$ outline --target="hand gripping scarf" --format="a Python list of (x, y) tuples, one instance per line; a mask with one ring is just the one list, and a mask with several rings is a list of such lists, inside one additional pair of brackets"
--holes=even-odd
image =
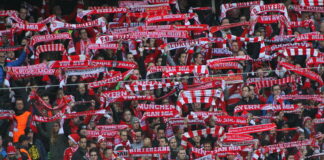
[(70, 29), (74, 30), (79, 29), (93, 27), (100, 27), (102, 28), (102, 32), (106, 32), (106, 25), (105, 18), (102, 17), (95, 20), (89, 22), (78, 24), (71, 24), (62, 22), (57, 20), (52, 22), (50, 26), (51, 30), (51, 32), (53, 32), (60, 29)]

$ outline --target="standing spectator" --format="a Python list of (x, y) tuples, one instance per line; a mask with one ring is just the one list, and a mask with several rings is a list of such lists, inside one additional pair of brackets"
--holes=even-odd
[(87, 150), (87, 138), (83, 136), (81, 138), (80, 136), (79, 147), (76, 151), (76, 152), (73, 153), (72, 160), (87, 160), (89, 157)]
[(31, 123), (31, 112), (27, 111), (26, 110), (25, 105), (23, 99), (17, 98), (15, 104), (15, 114), (14, 119), (16, 122), (16, 124), (13, 124), (14, 131), (13, 132), (13, 142), (17, 143), (20, 137), (20, 136), (25, 134), (25, 131), (26, 127), (29, 127)]

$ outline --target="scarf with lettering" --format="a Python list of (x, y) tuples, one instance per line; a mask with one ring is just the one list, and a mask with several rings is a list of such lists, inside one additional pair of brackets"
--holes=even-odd
[(6, 47), (4, 48), (0, 47), (0, 52), (14, 51), (16, 51), (20, 50), (24, 48), (23, 46), (8, 46), (10, 47)]
[(229, 76), (213, 77), (203, 77), (201, 80), (202, 82), (206, 82), (218, 80), (222, 80), (226, 81), (226, 84), (235, 83), (243, 83), (243, 76), (241, 75), (229, 75)]
[(289, 18), (286, 6), (282, 3), (277, 3), (275, 4), (258, 5), (256, 5), (251, 7), (250, 10), (251, 17), (254, 17), (261, 14), (271, 12), (279, 12), (283, 14), (284, 14), (284, 15), (288, 20)]
[(108, 7), (106, 8), (99, 9), (85, 10), (81, 11), (77, 13), (76, 20), (77, 22), (81, 22), (83, 17), (85, 16), (98, 14), (102, 14), (117, 13), (127, 13), (128, 11), (128, 9), (123, 7), (118, 8), (114, 7)]
[(101, 109), (97, 110), (93, 110), (80, 112), (68, 113), (64, 114), (63, 112), (59, 112), (55, 115), (51, 117), (46, 117), (35, 115), (33, 115), (33, 120), (39, 122), (52, 122), (61, 119), (71, 119), (76, 117), (85, 116), (99, 115), (103, 115), (106, 114), (106, 110), (104, 109)]
[[(218, 136), (222, 136), (224, 133), (224, 128), (220, 126), (216, 126), (213, 128), (208, 128), (199, 130), (184, 132), (186, 133), (182, 134), (181, 141), (181, 146), (185, 148), (190, 147), (192, 146), (189, 141), (187, 140), (196, 136), (207, 136), (209, 134)], [(190, 144), (191, 146), (189, 146)]]
[(322, 0), (299, 0), (299, 4), (302, 6), (323, 6), (324, 5), (324, 1)]
[(260, 104), (258, 105), (239, 105), (235, 107), (234, 112), (235, 113), (237, 113), (245, 111), (264, 110), (279, 111), (288, 111), (295, 110), (299, 107), (296, 105), (281, 105), (265, 104)]
[(152, 90), (162, 88), (173, 87), (181, 84), (178, 82), (173, 82), (167, 83), (156, 81), (135, 81), (135, 82), (129, 85), (125, 85), (126, 89), (130, 91), (135, 91), (135, 92), (139, 91)]
[(281, 95), (277, 97), (277, 101), (281, 103), (285, 100), (294, 99), (292, 100), (298, 99), (302, 99), (311, 100), (319, 102), (324, 102), (324, 100), (322, 96), (320, 95)]
[(62, 53), (63, 57), (62, 59), (65, 60), (67, 59), (67, 53), (63, 44), (46, 44), (48, 45), (43, 45), (37, 46), (34, 59), (35, 59), (35, 64), (38, 64), (39, 62), (39, 57), (40, 53), (47, 52), (53, 52), (55, 51), (64, 52)]
[(161, 11), (170, 11), (171, 9), (170, 5), (168, 4), (151, 4), (153, 5), (143, 4), (145, 5), (141, 5), (127, 6), (127, 8), (132, 12), (155, 12), (160, 10)]
[(150, 4), (162, 4), (166, 3), (171, 4), (175, 4), (178, 2), (175, 0), (144, 0)]
[(218, 116), (214, 117), (215, 122), (216, 124), (225, 125), (248, 125), (248, 121), (247, 117), (241, 117), (229, 116), (225, 115), (223, 116)]
[(250, 1), (252, 2), (248, 2), (232, 3), (223, 3), (220, 8), (221, 8), (221, 12), (220, 19), (222, 19), (226, 17), (226, 12), (233, 9), (238, 8), (248, 8), (255, 5), (263, 5), (263, 1)]
[(88, 88), (96, 88), (104, 86), (110, 86), (117, 83), (117, 82), (121, 81), (125, 79), (125, 77), (127, 77), (131, 75), (133, 71), (133, 69), (120, 74), (117, 74), (110, 78), (101, 80), (99, 81), (92, 82), (88, 84)]
[(209, 112), (205, 111), (200, 111), (198, 112), (190, 112), (190, 115), (187, 116), (188, 119), (207, 119), (207, 118), (219, 116), (224, 115), (224, 112), (223, 111), (211, 112), (207, 111)]
[(97, 137), (101, 136), (105, 138), (115, 138), (113, 137), (118, 136), (119, 131), (102, 130), (86, 130), (86, 134), (87, 138), (99, 138)]
[(100, 130), (113, 131), (117, 131), (125, 129), (129, 127), (128, 125), (124, 124), (117, 124), (113, 125), (97, 125), (96, 128)]
[(251, 21), (252, 21), (249, 33), (251, 35), (253, 35), (255, 28), (256, 23), (268, 24), (275, 23), (279, 23), (280, 21), (280, 33), (278, 34), (282, 35), (284, 34), (284, 30), (286, 26), (287, 22), (288, 21), (286, 17), (282, 15), (257, 15), (259, 16), (254, 16)]
[(311, 48), (313, 47), (312, 43), (308, 42), (304, 42), (300, 43), (293, 43), (277, 44), (270, 45), (264, 46), (267, 48), (265, 49), (267, 52), (280, 51), (278, 50), (292, 49), (296, 49)]
[(12, 28), (23, 31), (34, 31), (38, 32), (47, 31), (47, 27), (46, 24), (29, 23), (28, 24), (20, 23), (13, 23), (12, 26)]
[(313, 56), (315, 57), (320, 56), (318, 57), (324, 56), (324, 54), (320, 52), (316, 49), (312, 48), (295, 48), (291, 49), (284, 49), (283, 52), (277, 52), (280, 54), (278, 55), (282, 55), (286, 57), (297, 56), (302, 56), (313, 57)]
[(314, 22), (313, 20), (306, 20), (302, 21), (291, 21), (289, 22), (288, 20), (287, 24), (288, 22), (287, 27), (287, 34), (291, 35), (292, 33), (292, 28), (303, 27), (308, 27), (306, 28), (310, 27), (313, 32), (315, 31), (315, 27)]
[(293, 5), (289, 5), (289, 9), (299, 12), (315, 12), (324, 13), (324, 7), (318, 6), (309, 6)]
[(46, 67), (47, 66), (42, 64), (42, 66), (40, 65), (21, 66), (17, 67), (6, 67), (7, 69), (7, 73), (9, 77), (15, 79), (15, 80), (23, 78), (33, 77), (37, 76), (52, 75), (56, 75), (60, 74), (58, 70), (54, 69), (50, 69)]
[(268, 152), (274, 153), (278, 152), (282, 149), (297, 147), (307, 146), (311, 145), (315, 145), (315, 139), (305, 139), (307, 140), (295, 141), (283, 143), (281, 143), (265, 146), (263, 146), (261, 150), (263, 149), (264, 153), (270, 153)]
[(248, 141), (253, 140), (253, 136), (246, 134), (237, 134), (229, 133), (225, 133), (223, 137), (225, 138), (221, 140), (223, 141), (221, 142), (235, 142)]
[(312, 65), (316, 66), (320, 64), (324, 64), (324, 57), (310, 57), (309, 59), (308, 57), (307, 63), (306, 61), (307, 66), (314, 66)]
[(169, 125), (174, 126), (192, 125), (205, 125), (205, 123), (204, 119), (200, 118), (191, 119), (187, 119), (183, 117), (179, 118), (169, 118), (167, 122)]
[[(96, 52), (96, 50), (102, 49), (112, 49), (117, 50), (118, 48), (118, 44), (116, 43), (109, 43), (101, 44), (97, 44), (93, 43), (95, 44), (89, 44), (87, 48), (87, 52), (89, 52), (89, 50), (95, 50), (94, 52)], [(86, 53), (87, 56), (89, 53)]]
[(41, 42), (45, 42), (57, 40), (62, 39), (72, 39), (71, 35), (68, 33), (61, 33), (57, 34), (53, 34), (41, 35), (36, 35), (31, 38), (30, 42), (30, 46), (34, 46), (37, 43)]
[(147, 118), (156, 117), (162, 117), (166, 118), (173, 117), (177, 116), (179, 113), (179, 112), (175, 110), (170, 110), (172, 111), (148, 111), (144, 112), (142, 119), (143, 120)]
[(147, 25), (151, 23), (163, 22), (167, 21), (171, 22), (169, 21), (176, 21), (185, 20), (186, 22), (190, 19), (197, 19), (197, 14), (195, 13), (190, 13), (186, 14), (172, 14), (156, 16), (148, 16), (145, 21)]
[(79, 76), (77, 75), (93, 74), (103, 72), (104, 72), (108, 69), (105, 67), (89, 67), (87, 68), (77, 68), (69, 69), (65, 70), (65, 75), (68, 76), (72, 76), (76, 75)]
[(56, 30), (63, 29), (68, 29), (75, 30), (84, 28), (95, 27), (100, 27), (102, 28), (102, 32), (106, 32), (106, 23), (104, 18), (102, 17), (92, 21), (79, 24), (71, 24), (59, 21), (53, 21), (50, 26), (51, 32), (55, 32)]
[(186, 47), (191, 46), (203, 45), (207, 44), (209, 42), (207, 38), (201, 38), (197, 39), (189, 40), (185, 41), (175, 42), (166, 43), (162, 45), (161, 44), (161, 48), (163, 48), (167, 46), (169, 50), (172, 50), (182, 48), (188, 48)]
[(183, 90), (200, 90), (214, 88), (222, 87), (220, 88), (225, 89), (225, 81), (223, 80), (211, 80), (213, 81), (198, 83), (190, 85), (183, 85)]
[(324, 83), (322, 79), (318, 74), (314, 72), (309, 70), (309, 69), (299, 67), (286, 62), (279, 62), (279, 65), (287, 69), (288, 70), (292, 71), (298, 74), (306, 77), (312, 80), (317, 81), (320, 85), (320, 86), (324, 85)]
[(154, 147), (152, 148), (145, 148), (133, 149), (129, 149), (129, 154), (133, 155), (135, 154), (139, 155), (137, 154), (168, 154), (170, 152), (170, 148), (168, 147)]
[(261, 81), (269, 81), (278, 79), (275, 77), (252, 77), (254, 78), (249, 78), (246, 80), (246, 84), (249, 85), (254, 84)]
[(230, 57), (220, 58), (207, 60), (207, 64), (221, 63), (235, 61), (243, 61), (252, 60), (252, 58), (250, 56), (246, 55), (242, 56), (236, 56)]
[(176, 110), (176, 107), (173, 105), (163, 105), (147, 104), (138, 104), (138, 107), (137, 105), (136, 110), (143, 111), (169, 111)]
[(208, 68), (214, 69), (218, 69), (216, 70), (223, 69), (239, 69), (237, 70), (243, 69), (242, 65), (240, 63), (236, 62), (228, 62), (222, 63), (222, 62), (220, 63), (208, 63), (206, 64), (210, 67)]
[(317, 32), (312, 32), (310, 33), (300, 34), (296, 36), (295, 40), (294, 40), (295, 42), (310, 41), (324, 41), (324, 35), (320, 34)]
[(239, 127), (235, 127), (229, 128), (228, 133), (232, 133), (247, 134), (261, 132), (268, 131), (273, 129), (276, 128), (276, 124), (272, 123), (268, 123), (270, 124), (264, 124), (251, 126)]
[(218, 147), (211, 151), (206, 151), (201, 148), (197, 148), (193, 147), (191, 148), (192, 152), (193, 153), (198, 156), (203, 156), (211, 154), (213, 155), (222, 153), (237, 152), (246, 151), (246, 152), (248, 151), (252, 151), (252, 147), (250, 146), (230, 146), (226, 147)]
[(222, 57), (223, 56), (232, 56), (233, 55), (232, 51), (228, 50), (230, 49), (224, 48), (212, 48), (210, 53), (214, 56)]
[(137, 66), (135, 63), (131, 62), (120, 61), (106, 60), (77, 60), (73, 61), (50, 61), (49, 63), (49, 67), (52, 68), (71, 68), (86, 67), (90, 67), (88, 66), (95, 67), (100, 67), (100, 66), (116, 68), (133, 69), (137, 67)]
[(274, 36), (274, 37), (270, 39), (266, 39), (264, 40), (266, 44), (267, 43), (272, 43), (270, 44), (275, 43), (294, 43), (294, 40), (296, 36), (294, 35), (278, 35)]
[(192, 74), (192, 73), (196, 75), (209, 75), (209, 71), (207, 66), (205, 65), (196, 65), (194, 66), (169, 66), (171, 67), (167, 66), (165, 70), (164, 72), (163, 70), (163, 77), (168, 77), (181, 74)]

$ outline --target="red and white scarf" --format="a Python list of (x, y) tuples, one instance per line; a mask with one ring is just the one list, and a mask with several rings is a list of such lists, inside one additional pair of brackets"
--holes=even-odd
[(33, 120), (39, 122), (51, 122), (55, 121), (59, 119), (71, 119), (76, 117), (85, 116), (99, 115), (103, 115), (106, 114), (106, 110), (105, 109), (101, 109), (99, 110), (93, 110), (81, 112), (78, 112), (65, 114), (61, 112), (59, 112), (55, 115), (51, 117), (45, 117), (41, 116), (33, 115)]
[(137, 67), (137, 66), (135, 63), (131, 62), (120, 61), (104, 60), (77, 60), (75, 61), (50, 61), (49, 66), (51, 68), (67, 68), (90, 67), (102, 67), (100, 66), (116, 68), (133, 69)]
[(293, 5), (289, 5), (289, 9), (299, 12), (315, 12), (324, 13), (324, 7), (314, 6), (309, 6)]
[(53, 21), (50, 26), (51, 32), (53, 32), (60, 29), (68, 29), (75, 30), (84, 28), (95, 27), (100, 27), (102, 28), (102, 32), (106, 32), (106, 23), (104, 18), (102, 17), (95, 20), (89, 22), (78, 24), (71, 24), (59, 21)]
[(246, 134), (237, 134), (229, 133), (225, 133), (223, 137), (225, 139), (222, 139), (222, 142), (238, 142), (245, 141), (249, 141), (253, 140), (253, 136)]
[(15, 117), (15, 112), (12, 110), (0, 110), (0, 119), (13, 119), (14, 115)]
[(246, 26), (250, 26), (251, 24), (251, 22), (247, 22), (249, 21), (245, 22), (241, 22), (228, 24), (219, 26), (216, 26), (210, 27), (210, 32), (213, 33), (214, 33), (221, 30), (226, 29), (227, 29), (235, 27)]
[(299, 4), (302, 6), (323, 6), (324, 5), (324, 1), (322, 0), (299, 0)]
[(0, 52), (14, 51), (16, 51), (20, 50), (24, 48), (23, 46), (9, 46), (11, 47), (6, 47), (4, 48), (0, 47)]
[(214, 117), (224, 115), (224, 112), (223, 111), (211, 112), (204, 111), (201, 111), (197, 112), (190, 112), (190, 115), (187, 116), (188, 119), (198, 119), (196, 118), (202, 119), (206, 119), (210, 117)]
[(86, 130), (86, 134), (87, 138), (98, 138), (100, 136), (107, 138), (115, 138), (113, 137), (118, 136), (119, 132), (119, 131), (102, 130)]
[(301, 34), (297, 35), (294, 41), (296, 42), (309, 41), (324, 41), (324, 35), (320, 34), (317, 32), (310, 32), (312, 33)]
[(121, 74), (117, 74), (110, 78), (102, 80), (89, 83), (88, 86), (90, 88), (96, 88), (104, 86), (109, 86), (125, 79), (125, 77), (126, 77), (132, 74), (133, 70), (128, 70), (128, 71)]
[(152, 111), (150, 112), (155, 111), (171, 111), (176, 110), (176, 107), (173, 105), (163, 105), (147, 104), (138, 104), (138, 107), (137, 105), (136, 110), (143, 111)]
[(171, 10), (170, 5), (168, 4), (154, 4), (150, 5), (144, 4), (146, 5), (135, 5), (127, 6), (128, 9), (132, 12), (154, 12), (159, 10), (162, 11), (167, 11)]
[(50, 69), (48, 68), (44, 65), (41, 66), (37, 65), (30, 65), (32, 66), (28, 66), (12, 67), (6, 67), (7, 69), (7, 73), (11, 78), (16, 79), (32, 77), (36, 76), (53, 75), (58, 74), (58, 73), (56, 69)]
[(252, 1), (250, 2), (231, 3), (223, 3), (221, 6), (221, 14), (220, 19), (222, 19), (226, 17), (226, 12), (233, 9), (238, 8), (246, 8), (256, 5), (263, 5), (263, 1)]
[(171, 50), (182, 48), (187, 48), (189, 46), (204, 45), (208, 43), (210, 41), (206, 38), (201, 38), (197, 39), (189, 40), (185, 41), (175, 42), (166, 43), (162, 45), (161, 44), (161, 48), (164, 48), (166, 45), (170, 51)]
[(174, 126), (192, 125), (205, 125), (205, 123), (204, 119), (201, 118), (197, 119), (199, 118), (191, 119), (187, 119), (183, 117), (181, 118), (169, 118), (167, 122), (169, 125)]
[(36, 65), (38, 62), (39, 64), (39, 57), (40, 53), (47, 52), (51, 52), (56, 51), (63, 52), (62, 55), (63, 55), (63, 59), (67, 59), (67, 53), (63, 44), (46, 44), (48, 45), (43, 45), (37, 46), (36, 51), (34, 57)]
[(272, 123), (268, 123), (270, 124), (265, 124), (250, 126), (241, 127), (237, 127), (229, 128), (228, 132), (231, 133), (247, 134), (261, 132), (268, 131), (273, 129), (276, 128), (276, 124)]
[(276, 44), (265, 46), (267, 48), (265, 49), (267, 52), (280, 51), (278, 50), (292, 49), (296, 49), (311, 48), (313, 47), (312, 43), (308, 42), (304, 42), (300, 43), (290, 43), (280, 44)]
[(129, 126), (125, 124), (117, 124), (115, 125), (97, 125), (96, 128), (100, 130), (113, 131), (115, 130), (116, 131), (122, 130), (128, 128)]
[(324, 64), (324, 57), (310, 57), (307, 61), (307, 63), (306, 61), (307, 66), (314, 66), (312, 65), (316, 66), (320, 64)]
[(183, 20), (188, 21), (190, 19), (197, 18), (197, 14), (193, 13), (189, 13), (187, 14), (171, 14), (167, 15), (153, 16), (148, 16), (145, 21), (147, 25), (151, 23), (154, 23), (168, 21), (178, 21)]
[(206, 64), (210, 67), (208, 68), (220, 70), (221, 69), (243, 69), (242, 65), (240, 63), (236, 62), (227, 62), (223, 63), (214, 63)]
[(77, 22), (81, 22), (82, 18), (85, 16), (98, 14), (102, 14), (117, 13), (127, 13), (128, 11), (128, 9), (123, 7), (119, 8), (111, 7), (107, 7), (105, 8), (96, 9), (90, 10), (84, 10), (77, 13), (76, 20)]
[[(96, 50), (103, 49), (112, 49), (117, 50), (118, 48), (118, 44), (116, 43), (111, 43), (99, 44), (93, 43), (95, 44), (88, 44), (87, 49), (88, 52), (90, 51), (88, 50), (95, 50), (94, 53)], [(85, 54), (87, 55), (90, 53), (87, 53)]]
[(296, 105), (281, 105), (265, 104), (260, 104), (258, 105), (239, 105), (235, 107), (234, 112), (235, 113), (237, 113), (245, 111), (264, 110), (279, 111), (292, 111), (297, 109), (299, 107)]
[(226, 35), (227, 39), (234, 40), (242, 42), (248, 42), (253, 43), (262, 42), (263, 40), (263, 38), (261, 37), (248, 38), (246, 37), (239, 37), (232, 35), (228, 34)]
[(13, 23), (12, 26), (12, 28), (24, 31), (34, 31), (38, 32), (47, 31), (47, 27), (46, 24), (29, 23), (28, 24), (20, 23)]
[(215, 122), (216, 124), (225, 125), (248, 125), (248, 121), (247, 117), (238, 117), (223, 115), (225, 116), (217, 116), (213, 118), (215, 118)]
[(324, 98), (320, 95), (280, 95), (282, 96), (278, 96), (277, 101), (281, 102), (285, 100), (294, 99), (294, 100), (297, 99), (302, 99), (311, 100), (319, 102), (324, 102)]
[(212, 97), (223, 98), (223, 92), (217, 89), (210, 89), (206, 90), (186, 90), (181, 92), (179, 97)]
[(209, 72), (208, 67), (205, 65), (196, 65), (194, 66), (168, 66), (164, 72), (163, 70), (163, 77), (168, 77), (181, 74), (193, 74), (191, 73), (198, 75), (203, 75), (208, 76)]
[(219, 80), (223, 80), (226, 81), (226, 84), (237, 83), (243, 83), (243, 76), (241, 75), (228, 75), (230, 76), (216, 77), (204, 77), (200, 80), (203, 82), (207, 82)]
[(174, 110), (170, 110), (172, 111), (146, 111), (143, 115), (142, 119), (144, 119), (154, 117), (162, 117), (166, 118), (171, 117), (176, 117), (174, 116), (178, 115), (178, 111)]
[(65, 75), (68, 76), (78, 75), (93, 74), (103, 72), (104, 72), (108, 69), (105, 67), (88, 67), (90, 68), (85, 68), (69, 69), (65, 70)]
[(178, 105), (181, 109), (181, 105), (182, 106), (185, 104), (200, 103), (204, 103), (214, 105), (216, 105), (216, 102), (214, 98), (212, 97), (180, 97), (177, 102), (177, 107)]
[(71, 35), (68, 33), (60, 33), (58, 34), (54, 34), (40, 35), (36, 35), (31, 38), (30, 45), (33, 46), (37, 43), (41, 42), (45, 42), (57, 40), (62, 39), (72, 39)]
[(279, 62), (279, 65), (287, 69), (288, 70), (289, 70), (301, 75), (318, 82), (321, 86), (324, 85), (324, 83), (321, 77), (316, 73), (309, 70), (308, 69), (299, 67), (286, 62)]
[(288, 25), (287, 23), (287, 34), (291, 35), (292, 33), (292, 28), (303, 27), (308, 27), (306, 28), (310, 27), (313, 32), (315, 31), (315, 27), (314, 22), (313, 20), (305, 20), (303, 21), (287, 21)]
[(313, 145), (315, 144), (315, 140), (313, 139), (307, 139), (305, 140), (297, 141), (282, 143), (276, 144), (265, 146), (262, 147), (263, 150), (264, 148), (265, 153), (269, 153), (269, 152), (273, 153), (278, 152), (282, 149), (297, 147), (299, 147)]
[(165, 3), (170, 4), (175, 4), (178, 2), (175, 0), (146, 0), (144, 1), (150, 4), (163, 4)]
[(203, 136), (201, 135), (208, 136), (206, 135), (210, 134), (218, 136), (222, 136), (224, 133), (224, 128), (220, 126), (216, 126), (215, 128), (208, 128), (200, 130), (190, 131), (184, 133), (181, 138), (181, 146), (184, 146), (182, 147), (187, 148), (188, 144), (189, 143), (191, 143), (187, 140), (190, 138), (192, 138), (196, 136)]
[(301, 82), (301, 79), (300, 78), (292, 77), (286, 77), (286, 78), (271, 80), (264, 80), (253, 83), (254, 84), (255, 84), (256, 91), (257, 90), (262, 89), (260, 88), (270, 87), (277, 84), (280, 85), (282, 85), (288, 83), (296, 83)]
[(311, 57), (324, 56), (324, 54), (317, 51), (319, 50), (312, 48), (295, 48), (293, 49), (286, 49), (282, 51), (284, 52), (277, 52), (281, 55), (286, 56), (284, 57), (299, 56), (304, 56)]
[(143, 148), (133, 149), (129, 149), (129, 154), (133, 155), (134, 154), (168, 154), (170, 152), (170, 148), (168, 147), (154, 147), (152, 148)]
[(210, 65), (214, 64), (215, 63), (222, 63), (226, 62), (239, 61), (243, 61), (252, 60), (252, 58), (250, 56), (246, 55), (242, 56), (236, 56), (230, 57), (220, 58), (207, 60), (207, 64)]
[(226, 147), (218, 147), (216, 148), (212, 151), (205, 151), (204, 149), (200, 148), (194, 148), (196, 147), (191, 148), (193, 153), (196, 155), (201, 156), (209, 155), (209, 154), (213, 155), (222, 153), (237, 152), (246, 151), (246, 152), (248, 151), (252, 151), (252, 147), (248, 146), (230, 146)]
[(135, 82), (129, 85), (125, 85), (126, 89), (130, 91), (135, 91), (135, 92), (139, 91), (152, 90), (162, 88), (172, 87), (180, 85), (180, 83), (178, 82), (173, 82), (167, 83), (156, 81), (135, 81)]
[(289, 19), (288, 13), (286, 7), (283, 3), (278, 3), (276, 4), (272, 4), (260, 5), (256, 5), (251, 7), (250, 10), (251, 17), (254, 17), (261, 14), (271, 12), (278, 12), (283, 13), (286, 18)]

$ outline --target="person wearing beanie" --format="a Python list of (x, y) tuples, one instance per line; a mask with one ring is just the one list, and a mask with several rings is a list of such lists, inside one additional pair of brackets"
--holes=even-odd
[(70, 134), (68, 137), (68, 142), (70, 147), (65, 150), (64, 153), (63, 159), (66, 160), (71, 160), (72, 158), (73, 153), (76, 152), (79, 146), (78, 145), (79, 139), (80, 141), (80, 136), (77, 134)]
[(99, 150), (99, 153), (101, 157), (104, 157), (104, 151), (107, 147), (107, 143), (106, 138), (100, 135), (98, 138), (97, 142), (99, 147), (98, 146)]

